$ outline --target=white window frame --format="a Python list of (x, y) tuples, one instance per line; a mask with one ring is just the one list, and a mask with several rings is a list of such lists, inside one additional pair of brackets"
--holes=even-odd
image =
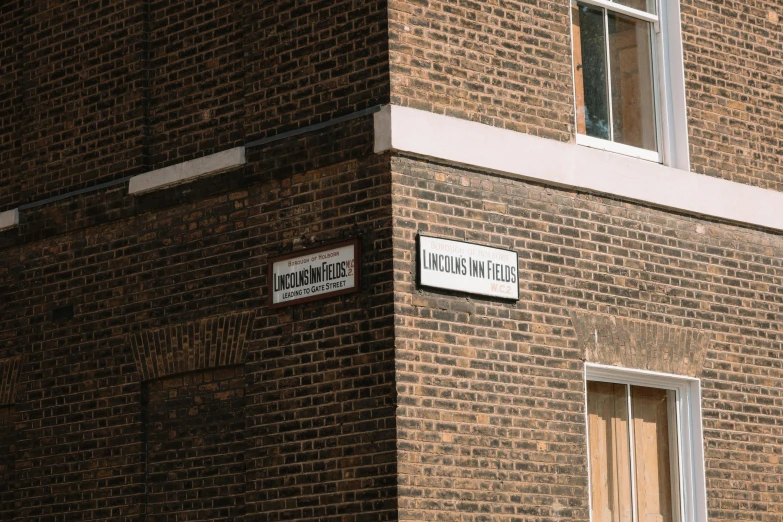
[[(679, 0), (656, 0), (656, 15), (624, 6), (615, 2), (606, 0), (577, 0), (581, 3), (590, 5), (650, 22), (653, 26), (652, 58), (656, 121), (658, 148), (657, 152), (589, 136), (575, 132), (576, 144), (659, 163), (681, 170), (690, 171), (683, 54)], [(572, 72), (575, 59), (574, 46), (572, 41)], [(574, 117), (575, 130), (577, 127), (577, 114), (575, 110)], [(569, 9), (569, 16), (573, 18), (573, 10)], [(576, 88), (574, 83), (574, 102), (576, 99)]]
[[(680, 522), (707, 522), (706, 486), (705, 477), (700, 385), (700, 379), (649, 371), (623, 368), (590, 363), (585, 363), (584, 381), (585, 397), (586, 442), (588, 459), (588, 476), (591, 472), (589, 453), (589, 420), (587, 408), (587, 381), (597, 381), (670, 390), (674, 390), (676, 397), (676, 417), (677, 422), (680, 499)], [(589, 506), (592, 506), (591, 488), (588, 484)], [(590, 508), (590, 517), (592, 522), (602, 522), (594, 519)]]

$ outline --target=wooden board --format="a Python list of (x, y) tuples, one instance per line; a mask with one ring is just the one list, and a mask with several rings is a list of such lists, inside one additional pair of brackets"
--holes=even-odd
[(637, 505), (637, 522), (678, 522), (677, 498), (679, 489), (676, 485), (676, 473), (671, 473), (677, 470), (676, 458), (671, 458), (677, 454), (676, 447), (670, 447), (677, 437), (672, 435), (676, 429), (675, 422), (669, 420), (674, 400), (674, 392), (661, 389), (631, 386), (631, 396), (633, 427), (635, 470)]
[(587, 388), (591, 501), (591, 509), (594, 521), (609, 522), (630, 522), (632, 518), (631, 475), (627, 393), (626, 385), (588, 381)]

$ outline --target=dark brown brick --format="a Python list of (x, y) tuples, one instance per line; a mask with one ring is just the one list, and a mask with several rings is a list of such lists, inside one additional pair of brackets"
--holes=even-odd
[(146, 517), (156, 520), (236, 520), (243, 515), (245, 492), (245, 428), (244, 369), (240, 366), (216, 370), (197, 371), (181, 376), (165, 378), (149, 382), (146, 386), (145, 422), (146, 468)]
[[(373, 154), (373, 118), (368, 116), (247, 150), (246, 166), (141, 196), (129, 196), (125, 183), (23, 210), (19, 228), (0, 232), (0, 520), (316, 520), (325, 522), (588, 520), (583, 371), (585, 360), (662, 369), (649, 355), (680, 353), (687, 363), (667, 368), (702, 378), (709, 520), (777, 522), (783, 514), (780, 461), (783, 384), (780, 346), (783, 242), (779, 233), (716, 222), (391, 153)], [(568, 5), (548, 0), (484, 2), (442, 0), (226, 2), (101, 1), (33, 3), (3, 2), (0, 40), (0, 210), (201, 156), (390, 102), (564, 141), (574, 140)], [(780, 6), (770, 1), (687, 2), (682, 4), (692, 166), (699, 173), (781, 190)], [(416, 287), (415, 236), (420, 231), (519, 251), (522, 299), (515, 304)], [(267, 309), (267, 258), (352, 236), (363, 242), (361, 292), (279, 309)], [(174, 340), (195, 325), (219, 336), (186, 346)], [(247, 319), (243, 342), (218, 325), (228, 317)], [(612, 355), (588, 340), (590, 327), (611, 340)], [(634, 347), (655, 343), (641, 363)], [(231, 348), (213, 350), (217, 338)]]
[(15, 484), (14, 479), (16, 455), (15, 441), (14, 410), (13, 405), (0, 405), (0, 520), (14, 520), (15, 502)]
[[(389, 520), (394, 519), (396, 482), (393, 352), (390, 179), (387, 156), (371, 155), (371, 117), (255, 151), (237, 186), (219, 187), (212, 182), (162, 192), (147, 199), (128, 197), (123, 190), (108, 190), (29, 211), (23, 230), (2, 250), (1, 293), (0, 357), (22, 356), (16, 407), (15, 499), (18, 519), (56, 520), (61, 518), (137, 520), (146, 505), (144, 386), (129, 336), (142, 331), (167, 336), (179, 325), (255, 310), (257, 316), (249, 331), (243, 381), (227, 377), (230, 388), (221, 387), (221, 376), (199, 385), (217, 401), (234, 401), (240, 391), (246, 401), (242, 473), (230, 471), (232, 484), (244, 488), (244, 513), (260, 519), (320, 516), (324, 520)], [(362, 292), (268, 313), (266, 309), (266, 257), (309, 245), (354, 236), (362, 238), (364, 255)], [(292, 485), (289, 464), (272, 465), (270, 458), (280, 450), (275, 440), (301, 447), (289, 457), (302, 471), (302, 485)], [(207, 516), (208, 507), (193, 509), (178, 493), (172, 505), (207, 519), (241, 507), (238, 501)], [(200, 368), (190, 368), (166, 382), (175, 391)], [(156, 463), (156, 481), (167, 473), (168, 448)], [(74, 316), (54, 321), (53, 311), (72, 306)], [(91, 206), (118, 209), (110, 215), (90, 211)], [(165, 509), (156, 499), (149, 509)], [(278, 399), (265, 389), (280, 389)], [(274, 508), (273, 497), (283, 503)]]
[(254, 139), (321, 122), (389, 101), (389, 70), (387, 0), (353, 0), (285, 0), (276, 2), (247, 2), (245, 10), (247, 40), (246, 53), (246, 135)]
[[(0, 169), (8, 179), (12, 192), (5, 208), (22, 203), (29, 203), (85, 186), (118, 178), (145, 170), (144, 134), (145, 114), (143, 2), (136, 0), (110, 2), (74, 0), (55, 4), (25, 1), (23, 18), (14, 22), (24, 27), (24, 45), (22, 49), (11, 47), (13, 58), (24, 69), (24, 80), (17, 96), (8, 98), (4, 103), (14, 104), (16, 114), (20, 121), (21, 136), (13, 142), (13, 155), (20, 154), (20, 159)], [(12, 36), (17, 30), (10, 30), (2, 34)]]
[(243, 1), (182, 1), (181, 2), (151, 1), (148, 8), (149, 51), (149, 168), (159, 168), (244, 144), (243, 114), (244, 104), (244, 38), (252, 39), (252, 35), (245, 35), (243, 27)]

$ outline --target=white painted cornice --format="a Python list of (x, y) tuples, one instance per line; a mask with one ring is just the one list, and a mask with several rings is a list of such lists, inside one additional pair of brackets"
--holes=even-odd
[(0, 231), (12, 228), (18, 226), (19, 220), (19, 213), (18, 209), (12, 209), (0, 213)]
[(129, 182), (129, 194), (140, 194), (195, 180), (201, 177), (218, 173), (245, 163), (245, 147), (236, 147), (230, 149), (142, 174), (132, 177)]
[(665, 209), (783, 231), (783, 193), (676, 169), (656, 163), (571, 143), (567, 143), (410, 108), (388, 105), (375, 115), (375, 152), (391, 150), (482, 169), (556, 186), (608, 195)]

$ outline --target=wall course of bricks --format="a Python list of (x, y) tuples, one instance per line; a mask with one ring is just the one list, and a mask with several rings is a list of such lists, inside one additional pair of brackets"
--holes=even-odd
[[(575, 137), (569, 2), (564, 0), (522, 0), (478, 2), (450, 0), (389, 0), (391, 103), (422, 109), (563, 141), (574, 141)], [(778, 51), (783, 45), (780, 3), (772, 0), (715, 2), (687, 0), (681, 2), (691, 168), (695, 172), (779, 191), (783, 189), (783, 166), (780, 159), (783, 113), (780, 73), (782, 62)]]
[(199, 321), (139, 332), (130, 337), (137, 369), (144, 380), (156, 379), (179, 374), (226, 366), (243, 365), (247, 355), (247, 335), (254, 318), (253, 312), (239, 313), (205, 318)]
[(698, 378), (703, 368), (704, 361), (710, 345), (709, 335), (703, 331), (601, 315), (572, 310), (570, 314), (571, 322), (586, 362), (637, 369)]
[[(594, 196), (554, 189), (408, 158), (372, 154), (372, 117), (247, 151), (249, 164), (226, 173), (137, 198), (119, 186), (24, 211), (20, 228), (0, 233), (0, 360), (19, 360), (19, 382), (0, 407), (0, 518), (15, 520), (137, 520), (146, 513), (170, 518), (175, 510), (202, 519), (362, 521), (373, 520), (588, 520), (582, 369), (590, 347), (579, 340), (572, 313), (595, 314), (638, 328), (687, 329), (708, 339), (702, 376), (710, 520), (750, 519), (777, 522), (783, 514), (783, 497), (779, 487), (783, 410), (780, 336), (783, 244), (776, 234), (697, 219)], [(543, 0), (484, 4), (441, 0), (239, 2), (166, 4), (159, 2), (25, 4), (13, 0), (3, 4), (1, 47), (3, 95), (0, 105), (0, 210), (105, 180), (127, 176), (390, 101), (565, 141), (573, 139), (568, 3)], [(712, 3), (683, 3), (692, 159), (697, 172), (780, 190), (779, 75), (779, 6), (769, 1)], [(520, 250), (523, 299), (513, 304), (415, 288), (413, 237), (416, 230)], [(361, 293), (270, 312), (265, 306), (266, 257), (354, 236), (362, 237), (364, 268)], [(190, 367), (181, 376), (142, 374), (130, 338), (141, 332), (165, 332), (209, 317), (255, 313), (241, 365), (219, 370)], [(163, 481), (184, 476), (210, 457), (220, 459), (221, 489), (201, 481), (202, 500), (189, 498), (185, 483), (174, 479), (172, 497), (163, 496)], [(193, 444), (185, 458), (176, 440)], [(206, 378), (219, 389), (201, 389)]]
[(3, 90), (0, 99), (0, 211), (217, 152), (252, 141), (388, 102), (388, 54), (386, 0), (367, 2), (348, 1), (228, 2), (165, 2), (145, 0), (126, 0), (106, 6), (96, 0), (52, 5), (11, 1), (3, 4), (2, 63)]
[[(750, 516), (755, 520), (774, 520), (783, 510), (783, 496), (778, 489), (778, 457), (783, 435), (778, 425), (783, 411), (783, 374), (781, 370), (780, 307), (783, 284), (783, 240), (780, 236), (681, 216), (618, 201), (545, 187), (402, 157), (392, 158), (395, 262), (395, 334), (397, 374), (400, 520), (521, 520), (529, 518), (588, 520), (583, 368), (589, 343), (579, 343), (572, 314), (616, 317), (617, 324), (633, 324), (637, 330), (686, 329), (709, 339), (704, 363), (695, 374), (702, 379), (709, 520), (730, 520)], [(511, 304), (453, 292), (419, 289), (415, 285), (415, 238), (417, 231), (519, 251), (521, 301)]]
[[(0, 358), (21, 356), (15, 408), (15, 503), (17, 520), (104, 519), (137, 520), (145, 507), (145, 441), (144, 386), (128, 335), (255, 309), (257, 317), (248, 335), (244, 388), (244, 511), (253, 519), (391, 520), (395, 511), (395, 474), (391, 259), (391, 217), (388, 157), (371, 155), (371, 117), (253, 151), (250, 162), (219, 191), (212, 180), (139, 198), (129, 197), (122, 187), (28, 211), (20, 231), (0, 250), (5, 261), (0, 268)], [(266, 257), (310, 245), (355, 236), (363, 238), (364, 262), (361, 293), (268, 313), (266, 309)], [(94, 211), (109, 206), (117, 210), (107, 215)], [(298, 468), (301, 480), (293, 485), (290, 478)]]
[(246, 116), (245, 133), (249, 138), (256, 139), (317, 123), (389, 101), (389, 85), (387, 0), (340, 0), (286, 0), (277, 2), (247, 2), (245, 10), (247, 42), (246, 49)]
[(0, 361), (0, 405), (13, 405), (15, 401), (17, 384), (18, 380), (20, 365), (20, 357), (12, 357)]
[(146, 516), (156, 520), (170, 521), (187, 520), (241, 520), (244, 509), (245, 475), (244, 453), (245, 449), (244, 372), (240, 365), (216, 370), (199, 371), (152, 381), (146, 384), (146, 459), (147, 489), (145, 497)]
[(15, 447), (15, 431), (12, 405), (4, 405), (0, 407), (0, 520), (14, 520), (15, 503), (14, 499), (15, 487), (14, 479), (16, 450)]

